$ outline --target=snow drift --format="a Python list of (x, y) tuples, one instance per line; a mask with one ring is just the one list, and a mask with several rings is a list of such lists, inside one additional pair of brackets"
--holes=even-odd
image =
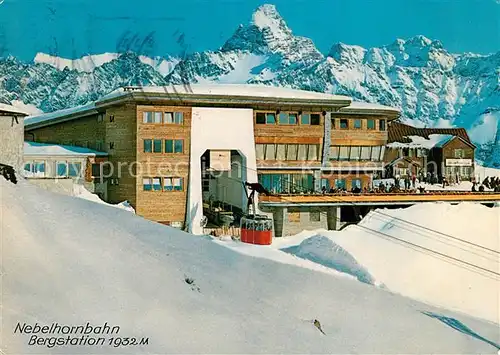
[[(493, 353), (497, 348), (483, 339), (497, 340), (497, 327), (488, 323), (428, 306), (358, 282), (288, 265), (242, 255), (216, 244), (208, 238), (198, 237), (145, 220), (126, 211), (77, 198), (51, 193), (21, 181), (16, 186), (0, 179), (0, 214), (3, 284), (2, 351), (7, 354), (50, 353), (54, 354), (197, 353)], [(13, 333), (18, 322), (25, 323), (80, 325), (85, 323), (118, 325), (121, 337), (149, 337), (149, 345), (141, 347), (79, 346), (64, 347), (28, 346), (28, 334)], [(312, 324), (313, 319), (319, 320), (326, 335), (321, 334)], [(446, 323), (448, 319), (463, 325), (457, 329)]]

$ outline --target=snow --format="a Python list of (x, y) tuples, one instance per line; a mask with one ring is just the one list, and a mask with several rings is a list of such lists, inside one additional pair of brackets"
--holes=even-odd
[[(2, 326), (2, 350), (7, 353), (35, 354), (246, 353), (491, 353), (497, 349), (482, 338), (498, 341), (497, 327), (489, 323), (410, 300), (353, 280), (236, 253), (213, 242), (207, 237), (197, 237), (144, 219), (125, 211), (77, 198), (51, 193), (21, 180), (16, 186), (0, 178), (0, 220), (2, 244)], [(105, 322), (119, 326), (121, 337), (149, 337), (149, 346), (122, 347), (58, 346), (52, 348), (28, 345), (29, 335), (13, 333), (18, 322), (43, 325), (55, 322), (69, 326), (84, 324), (101, 325)], [(319, 320), (326, 335), (321, 334), (312, 324), (313, 319)]]
[(138, 59), (143, 63), (149, 65), (159, 72), (163, 76), (170, 74), (174, 68), (181, 60), (173, 58), (167, 59), (159, 57), (153, 58), (141, 55)]
[(28, 115), (28, 114), (25, 110), (14, 106), (9, 104), (0, 103), (0, 112), (4, 112), (17, 114)]
[(482, 182), (486, 177), (500, 177), (500, 169), (491, 168), (480, 165), (476, 163), (475, 166), (475, 174), (477, 178), (478, 176), (478, 182)]
[(18, 109), (22, 112), (26, 113), (28, 115), (36, 115), (41, 114), (44, 112), (42, 110), (38, 109), (35, 105), (31, 104), (26, 104), (22, 101), (18, 100), (15, 100), (11, 102), (12, 106), (13, 106)]
[(83, 185), (75, 183), (73, 186), (73, 195), (76, 197), (97, 203), (125, 210), (130, 212), (135, 213), (135, 209), (132, 207), (128, 201), (124, 201), (120, 203), (116, 204), (110, 204), (100, 199), (98, 195), (92, 193), (86, 189)]
[(35, 55), (34, 62), (37, 63), (44, 63), (50, 65), (55, 68), (59, 70), (63, 70), (67, 67), (69, 69), (75, 70), (79, 72), (88, 73), (92, 73), (95, 68), (102, 66), (102, 65), (118, 58), (121, 55), (117, 53), (105, 53), (93, 55), (89, 55), (76, 59), (69, 59), (48, 54), (40, 52)]
[(353, 101), (350, 105), (341, 109), (341, 112), (357, 111), (362, 110), (379, 110), (390, 111), (398, 113), (401, 111), (397, 108), (378, 104), (362, 102), (357, 101)]
[(24, 144), (24, 155), (27, 156), (107, 156), (107, 153), (81, 147), (64, 145), (50, 144), (41, 143), (25, 141)]
[(28, 127), (35, 124), (55, 119), (59, 117), (75, 114), (95, 109), (95, 102), (91, 102), (91, 103), (84, 105), (77, 106), (70, 108), (56, 111), (39, 115), (32, 116), (26, 117), (25, 122), (25, 126)]
[(412, 142), (408, 143), (394, 142), (387, 144), (387, 148), (420, 148), (431, 149), (435, 147), (441, 147), (450, 140), (456, 136), (451, 135), (441, 134), (431, 134), (427, 140), (425, 137), (417, 136), (407, 136)]

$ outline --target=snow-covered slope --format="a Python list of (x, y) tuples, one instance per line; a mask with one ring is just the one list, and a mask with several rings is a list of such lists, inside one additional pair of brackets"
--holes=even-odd
[(403, 112), (403, 119), (418, 125), (463, 126), (469, 130), (474, 141), (479, 145), (478, 157), (488, 165), (500, 165), (500, 146), (494, 142), (499, 139), (500, 105), (500, 53), (486, 55), (449, 53), (440, 41), (418, 36), (406, 40), (398, 39), (391, 44), (377, 48), (368, 48), (340, 43), (334, 44), (327, 55), (320, 53), (311, 39), (294, 35), (274, 5), (262, 5), (254, 13), (249, 24), (240, 25), (220, 49), (186, 55), (181, 58), (150, 58), (128, 52), (123, 54), (109, 53), (87, 56), (73, 61), (40, 53), (33, 63), (22, 63), (11, 57), (0, 59), (0, 98), (9, 101), (20, 100), (27, 104), (32, 104), (46, 112), (86, 103), (110, 92), (123, 85), (163, 85), (169, 83), (219, 82), (228, 83), (257, 83), (349, 95), (359, 100), (399, 107)]
[[(241, 255), (219, 245), (206, 238), (189, 235), (177, 230), (151, 222), (119, 209), (41, 190), (22, 181), (16, 186), (0, 178), (0, 221), (2, 244), (2, 352), (8, 354), (36, 354), (244, 353), (493, 353), (496, 349), (486, 340), (495, 338), (498, 330), (494, 325), (427, 306), (358, 282), (288, 265)], [(76, 326), (85, 324), (119, 326), (119, 333), (112, 337), (149, 337), (148, 346), (58, 346), (28, 345), (31, 334), (13, 333), (18, 322), (31, 324)], [(325, 335), (319, 332), (312, 323), (313, 318), (319, 320)], [(54, 334), (37, 335), (50, 338)]]

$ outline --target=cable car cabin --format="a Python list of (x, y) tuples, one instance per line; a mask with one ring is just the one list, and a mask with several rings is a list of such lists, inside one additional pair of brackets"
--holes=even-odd
[(266, 216), (256, 214), (255, 199), (255, 193), (260, 193), (268, 195), (270, 194), (261, 184), (244, 182), (244, 186), (249, 188), (251, 192), (249, 196), (247, 193), (248, 200), (247, 207), (253, 209), (253, 214), (248, 214), (242, 217), (240, 221), (241, 236), (240, 240), (246, 243), (262, 245), (272, 245), (273, 228), (273, 224), (272, 220)]
[(246, 243), (262, 245), (272, 245), (273, 223), (271, 219), (266, 216), (258, 215), (248, 215), (241, 218), (240, 226), (241, 228), (241, 235), (240, 240)]

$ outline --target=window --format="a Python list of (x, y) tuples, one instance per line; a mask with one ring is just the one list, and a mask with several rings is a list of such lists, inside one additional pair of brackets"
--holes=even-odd
[(335, 187), (339, 189), (345, 189), (346, 187), (346, 180), (344, 179), (335, 179)]
[(333, 118), (331, 120), (331, 128), (334, 129), (336, 128), (336, 120), (337, 119)]
[(318, 157), (319, 145), (309, 145), (308, 160), (318, 160)]
[(454, 149), (454, 157), (457, 158), (464, 158), (465, 154), (464, 153), (464, 149)]
[(30, 163), (25, 163), (24, 168), (25, 171), (32, 172), (32, 164)]
[(381, 146), (380, 149), (381, 149), (380, 156), (379, 160), (381, 161), (384, 160), (385, 148), (385, 146)]
[(291, 144), (287, 146), (287, 159), (285, 160), (297, 160), (297, 155), (298, 145)]
[(92, 177), (100, 177), (101, 175), (101, 168), (100, 170), (101, 165), (99, 163), (95, 163), (91, 165), (92, 173)]
[(347, 119), (340, 119), (340, 129), (347, 129), (349, 128), (348, 121)]
[(183, 189), (183, 178), (173, 177), (165, 177), (164, 180), (164, 191), (182, 191)]
[(354, 128), (357, 129), (361, 129), (362, 127), (362, 123), (361, 119), (355, 119), (354, 122)]
[(205, 178), (202, 182), (202, 191), (205, 192), (209, 192), (210, 190), (210, 180), (206, 179)]
[(380, 159), (380, 153), (381, 147), (379, 146), (373, 146), (372, 149), (371, 157), (371, 161), (379, 161)]
[(360, 158), (360, 148), (362, 147), (356, 146), (352, 146), (350, 150), (350, 160), (359, 160)]
[(324, 178), (322, 178), (321, 181), (321, 189), (323, 189), (323, 187), (327, 190), (325, 191), (329, 191), (330, 187), (330, 183), (328, 179)]
[(379, 130), (381, 131), (385, 131), (386, 129), (386, 121), (384, 120), (380, 120), (379, 123)]
[(265, 145), (263, 144), (256, 144), (256, 159), (259, 160), (264, 160), (265, 158)]
[(162, 112), (154, 112), (153, 121), (155, 123), (162, 123)]
[(315, 211), (313, 212), (309, 212), (309, 216), (310, 222), (320, 222), (320, 217), (321, 213), (319, 211)]
[(144, 139), (144, 152), (149, 153), (153, 152), (152, 151), (153, 140), (151, 139)]
[(146, 191), (152, 191), (153, 187), (153, 179), (151, 178), (143, 178), (143, 190)]
[(308, 146), (304, 144), (300, 144), (298, 147), (298, 155), (297, 160), (307, 160), (307, 150)]
[(281, 160), (279, 161), (286, 160), (286, 145), (284, 144), (277, 144), (276, 149), (276, 160)]
[(183, 152), (183, 140), (176, 140), (169, 139), (165, 140), (165, 153), (175, 153), (182, 154)]
[(275, 113), (266, 113), (266, 124), (276, 124), (276, 117)]
[(311, 114), (311, 125), (320, 125), (320, 114)]
[(56, 165), (56, 176), (59, 177), (66, 177), (68, 174), (68, 170), (67, 163), (65, 162), (57, 162)]
[(103, 122), (104, 120), (104, 115), (105, 114), (101, 113), (97, 115), (97, 122)]
[(164, 123), (167, 124), (173, 124), (174, 122), (174, 113), (172, 112), (165, 112), (164, 115)]
[(350, 152), (349, 153), (350, 147), (348, 146), (341, 146), (340, 149), (339, 160), (349, 160), (349, 156)]
[(276, 158), (275, 144), (266, 144), (265, 156), (265, 160), (275, 160)]
[(82, 167), (81, 163), (77, 162), (72, 162), (74, 163), (69, 163), (68, 166), (69, 176), (74, 177), (80, 177), (81, 173)]
[(290, 113), (289, 116), (289, 124), (297, 124), (298, 122), (298, 115), (294, 113)]
[(370, 160), (371, 155), (371, 151), (372, 147), (370, 146), (362, 146), (361, 149), (360, 159), (363, 160)]
[(368, 119), (367, 122), (367, 129), (372, 130), (376, 129), (375, 128), (375, 120), (373, 119)]
[(183, 123), (183, 112), (175, 112), (174, 115), (174, 123), (180, 125), (184, 124)]
[(143, 123), (153, 123), (153, 112), (143, 112)]
[(306, 113), (302, 113), (304, 114), (301, 114), (301, 124), (304, 125), (310, 125), (311, 123), (311, 119), (310, 114)]
[(339, 146), (331, 146), (330, 149), (330, 160), (338, 160), (339, 156), (339, 152), (340, 148)]
[(256, 123), (259, 124), (265, 124), (266, 122), (266, 114), (261, 112), (257, 112), (259, 113), (256, 113)]
[(45, 162), (34, 162), (33, 167), (33, 172), (38, 175), (45, 175)]
[(161, 179), (158, 177), (156, 177), (152, 179), (152, 186), (154, 191), (161, 191), (162, 189), (161, 183)]
[(361, 179), (352, 179), (352, 183), (351, 181), (352, 188), (357, 188), (362, 189), (362, 183)]
[(155, 139), (153, 142), (153, 152), (156, 153), (162, 153), (162, 140), (160, 139)]
[(281, 112), (279, 115), (279, 123), (282, 124), (289, 124), (294, 125), (292, 124), (297, 124), (297, 115), (293, 113), (291, 113)]

